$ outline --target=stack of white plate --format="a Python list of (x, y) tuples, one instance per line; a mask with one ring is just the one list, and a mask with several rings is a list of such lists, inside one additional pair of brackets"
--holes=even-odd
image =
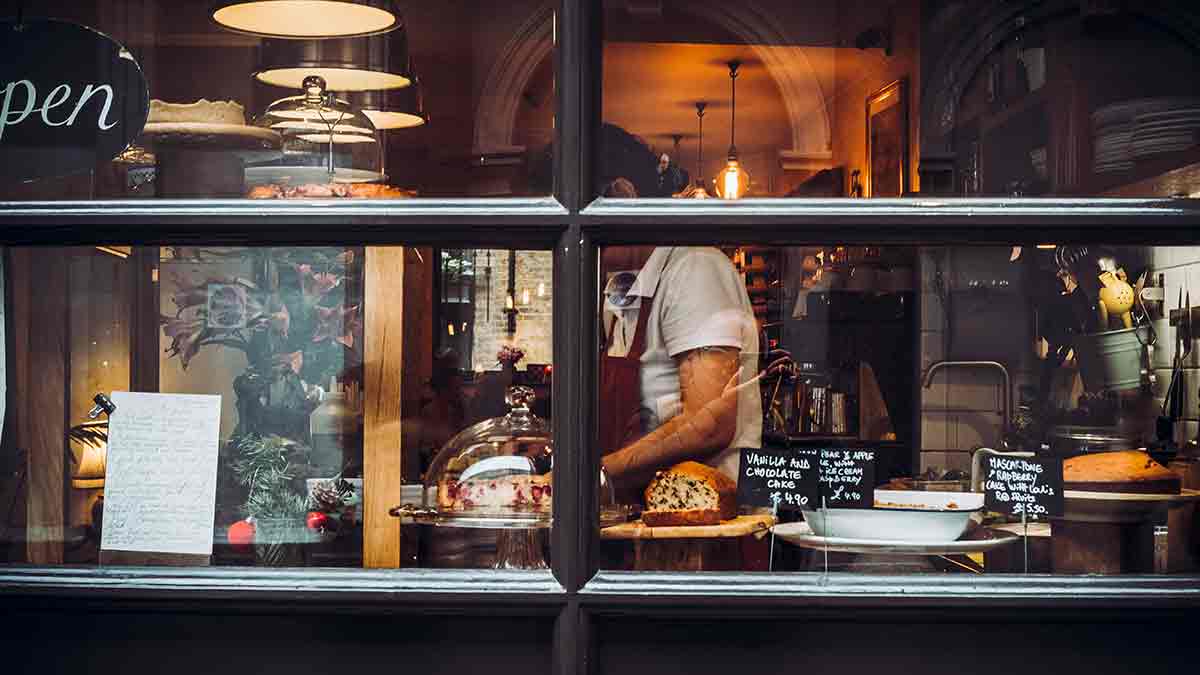
[(1134, 165), (1130, 145), (1134, 131), (1134, 124), (1126, 122), (1110, 125), (1096, 130), (1094, 135), (1093, 152), (1093, 172), (1100, 173), (1132, 169)]
[(1181, 103), (1168, 109), (1139, 114), (1134, 118), (1135, 128), (1130, 144), (1133, 157), (1141, 157), (1155, 154), (1185, 150), (1197, 145), (1197, 133), (1200, 129), (1200, 101), (1178, 99)]
[(1136, 158), (1159, 153), (1184, 150), (1196, 144), (1200, 123), (1200, 98), (1160, 97), (1122, 101), (1104, 106), (1094, 111), (1091, 117), (1093, 129), (1093, 172), (1101, 173), (1132, 169)]

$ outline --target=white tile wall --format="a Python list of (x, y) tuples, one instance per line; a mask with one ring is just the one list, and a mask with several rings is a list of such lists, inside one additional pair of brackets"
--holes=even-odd
[[(934, 387), (922, 390), (922, 467), (935, 466), (942, 468), (961, 460), (964, 470), (969, 469), (969, 457), (965, 451), (977, 445), (989, 446), (996, 444), (1000, 425), (1000, 374), (984, 370), (946, 370), (936, 376)], [(1193, 291), (1192, 305), (1200, 306), (1200, 246), (1187, 247), (1157, 247), (1149, 253), (1154, 272), (1163, 272), (1166, 285), (1167, 309), (1175, 309), (1178, 290), (1185, 286)], [(945, 315), (942, 304), (933, 293), (933, 263), (928, 250), (922, 250), (922, 317), (921, 354), (923, 372), (935, 361), (944, 358)], [(1195, 438), (1200, 430), (1200, 340), (1196, 340), (1190, 357), (1185, 361), (1184, 386), (1186, 393), (1184, 420), (1177, 425), (1177, 436), (1182, 440)], [(1159, 341), (1150, 358), (1158, 379), (1154, 395), (1161, 397), (1168, 386), (1174, 349), (1174, 331), (1164, 318), (1155, 323)], [(1011, 364), (1014, 404), (1019, 400), (1018, 392), (1021, 384), (1035, 381), (1037, 372), (1020, 369), (1036, 367), (1036, 360), (1029, 358), (1028, 363)], [(1021, 321), (1024, 317), (1013, 317), (1013, 321)], [(947, 262), (946, 275), (951, 274)]]
[[(1184, 402), (1182, 419), (1200, 419), (1200, 370), (1192, 369), (1181, 370), (1181, 384)], [(1160, 403), (1167, 393), (1172, 372), (1168, 370), (1155, 370), (1155, 383), (1152, 390), (1156, 401)]]
[(943, 472), (954, 469), (970, 473), (970, 455), (966, 452), (923, 452), (921, 456), (921, 471), (924, 472), (932, 468)]

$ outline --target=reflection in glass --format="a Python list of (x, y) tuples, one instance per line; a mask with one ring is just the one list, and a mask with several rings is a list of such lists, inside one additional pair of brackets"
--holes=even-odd
[[(1048, 7), (1043, 3), (871, 1), (845, 5), (767, 0), (740, 3), (667, 1), (651, 9), (605, 5), (603, 123), (598, 193), (607, 196), (670, 197), (692, 194), (659, 190), (651, 169), (666, 156), (668, 164), (690, 164), (700, 149), (689, 114), (698, 100), (722, 114), (709, 117), (709, 130), (719, 138), (732, 131), (734, 94), (728, 85), (729, 62), (739, 60), (737, 164), (754, 177), (744, 192), (749, 197), (1060, 196), (1187, 196), (1200, 194), (1196, 132), (1200, 127), (1200, 46), (1191, 38), (1196, 9), (1186, 4)], [(736, 174), (725, 171), (726, 156), (713, 152), (695, 172), (709, 192), (722, 192)], [(623, 143), (609, 126), (637, 140)]]

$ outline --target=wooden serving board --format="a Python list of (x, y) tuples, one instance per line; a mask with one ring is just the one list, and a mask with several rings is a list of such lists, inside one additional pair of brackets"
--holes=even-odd
[(601, 538), (606, 540), (639, 539), (693, 539), (716, 538), (735, 538), (769, 530), (776, 522), (775, 518), (767, 513), (762, 515), (743, 515), (716, 525), (676, 526), (652, 527), (647, 526), (640, 520), (608, 527), (601, 530)]

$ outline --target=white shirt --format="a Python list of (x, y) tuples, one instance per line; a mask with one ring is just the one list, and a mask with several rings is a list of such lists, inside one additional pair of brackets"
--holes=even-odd
[[(628, 293), (655, 300), (647, 323), (646, 348), (641, 360), (641, 404), (649, 419), (648, 432), (682, 412), (678, 365), (673, 358), (688, 351), (705, 347), (726, 347), (740, 349), (741, 382), (746, 382), (757, 375), (759, 348), (758, 330), (743, 279), (726, 256), (714, 247), (658, 247), (653, 252)], [(762, 423), (761, 398), (757, 387), (750, 386), (739, 392), (737, 426), (731, 445), (706, 462), (736, 480), (740, 448), (761, 446)], [(623, 356), (629, 352), (636, 328), (639, 302), (633, 307), (618, 311), (608, 355)]]

